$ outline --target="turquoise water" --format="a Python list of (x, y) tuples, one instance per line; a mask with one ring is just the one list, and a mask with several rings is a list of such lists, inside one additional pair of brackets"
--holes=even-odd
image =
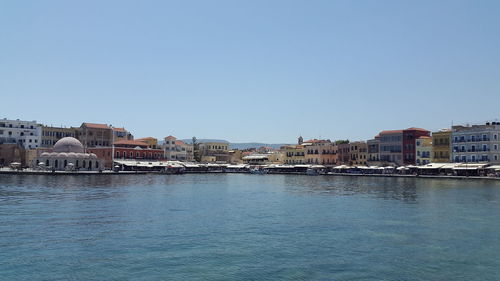
[(500, 182), (486, 181), (317, 176), (216, 174), (208, 175), (37, 176), (0, 175), (0, 280), (469, 280), (500, 280)]

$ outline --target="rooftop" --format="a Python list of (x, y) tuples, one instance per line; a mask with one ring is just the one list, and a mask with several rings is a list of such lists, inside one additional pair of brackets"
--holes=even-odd
[(412, 127), (410, 128), (405, 129), (405, 131), (411, 131), (409, 130), (417, 131), (430, 132), (427, 130), (422, 128)]
[(378, 136), (382, 135), (383, 134), (392, 134), (401, 133), (404, 131), (402, 130), (383, 130), (385, 131), (381, 131)]
[(148, 145), (147, 143), (137, 140), (121, 140), (114, 142), (114, 146), (115, 145), (121, 146), (119, 145), (128, 146), (134, 146), (147, 147)]
[(84, 126), (88, 128), (103, 129), (110, 129), (110, 127), (106, 124), (89, 123), (83, 123), (82, 126)]
[(113, 131), (122, 132), (128, 132), (124, 129), (126, 128), (117, 128), (113, 127), (113, 129), (112, 127)]

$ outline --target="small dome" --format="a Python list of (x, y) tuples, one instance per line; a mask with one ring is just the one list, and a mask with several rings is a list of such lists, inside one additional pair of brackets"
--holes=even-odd
[(97, 159), (97, 155), (93, 153), (90, 153), (89, 157), (90, 155), (90, 158), (95, 159)]
[(59, 153), (58, 153), (57, 157), (63, 158), (67, 158), (68, 156), (68, 154), (63, 152)]
[(73, 152), (71, 152), (67, 154), (69, 158), (70, 157), (73, 158), (77, 157), (77, 154)]
[(50, 155), (50, 153), (46, 152), (44, 152), (39, 156), (44, 157), (49, 157)]
[(58, 155), (58, 153), (54, 152), (49, 153), (49, 156), (52, 157), (57, 157)]
[(82, 153), (84, 152), (84, 148), (80, 141), (75, 138), (71, 137), (64, 137), (55, 143), (53, 150), (55, 152), (69, 152)]

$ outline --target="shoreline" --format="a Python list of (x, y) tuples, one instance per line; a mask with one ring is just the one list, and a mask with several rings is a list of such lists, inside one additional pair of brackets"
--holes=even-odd
[[(97, 171), (54, 171), (56, 172), (48, 171), (27, 171), (5, 170), (0, 170), (0, 175), (40, 175), (61, 176), (76, 175), (80, 176), (87, 175), (142, 175), (149, 174), (166, 175), (199, 174), (252, 174), (248, 172), (235, 172), (213, 171), (200, 171), (195, 172), (191, 171), (177, 174), (173, 173), (163, 173), (148, 171), (121, 171), (117, 172), (106, 170), (101, 172)], [(436, 179), (455, 179), (478, 180), (500, 180), (500, 177), (474, 176), (461, 176), (439, 175), (421, 175), (389, 174), (369, 174), (347, 173), (333, 173), (313, 175), (309, 175), (299, 172), (289, 172), (287, 173), (269, 173), (256, 175), (256, 176), (269, 175), (293, 175), (316, 176), (337, 176), (360, 177), (404, 178), (413, 178)]]

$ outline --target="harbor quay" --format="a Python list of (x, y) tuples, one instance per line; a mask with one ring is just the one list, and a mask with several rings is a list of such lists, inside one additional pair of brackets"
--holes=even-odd
[(137, 138), (127, 129), (106, 124), (84, 122), (78, 127), (57, 127), (40, 124), (35, 121), (12, 120), (5, 118), (0, 120), (0, 173), (77, 174), (94, 174), (161, 173), (170, 174), (193, 173), (242, 173), (265, 174), (351, 175), (400, 176), (432, 176), (496, 178), (500, 176), (500, 122), (493, 121), (474, 125), (457, 125), (435, 131), (415, 127), (393, 130), (382, 130), (371, 139), (351, 141), (346, 138), (332, 139), (305, 139), (299, 135), (295, 144), (267, 145), (266, 144), (242, 147), (224, 140), (190, 138), (182, 139), (169, 135), (161, 140), (151, 136)]
[(130, 162), (118, 161), (115, 170), (100, 170), (96, 171), (80, 170), (67, 170), (61, 171), (41, 169), (14, 169), (10, 167), (0, 168), (0, 174), (35, 175), (51, 175), (55, 176), (74, 175), (100, 175), (104, 176), (111, 175), (132, 175), (155, 174), (171, 175), (190, 174), (212, 174), (231, 173), (266, 175), (281, 174), (285, 175), (330, 176), (375, 177), (429, 178), (454, 179), (477, 179), (500, 180), (499, 166), (478, 166), (466, 167), (461, 164), (449, 164), (403, 167), (353, 167), (347, 166), (327, 167), (320, 165), (249, 165), (241, 164), (237, 165), (223, 164), (208, 164), (184, 163), (175, 161), (157, 162)]

